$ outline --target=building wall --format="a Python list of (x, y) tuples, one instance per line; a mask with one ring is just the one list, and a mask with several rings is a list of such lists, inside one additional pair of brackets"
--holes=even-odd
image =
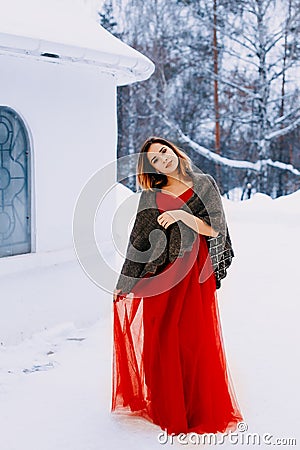
[(32, 149), (33, 177), (32, 203), (35, 211), (36, 252), (72, 247), (72, 216), (75, 201), (82, 187), (89, 177), (100, 167), (106, 164), (115, 157), (116, 147), (116, 137), (115, 84), (113, 77), (106, 74), (101, 74), (94, 68), (81, 68), (22, 58), (0, 56), (2, 89), (1, 96), (1, 104), (12, 107), (20, 114), (28, 128)]
[[(70, 320), (81, 325), (94, 322), (101, 313), (99, 307), (99, 297), (104, 293), (84, 273), (76, 259), (73, 246), (72, 229), (73, 212), (78, 195), (89, 178), (100, 168), (112, 161), (116, 156), (116, 88), (114, 76), (100, 72), (98, 68), (47, 62), (30, 58), (0, 55), (1, 81), (1, 91), (0, 104), (15, 109), (27, 126), (31, 142), (32, 182), (32, 232), (34, 253), (0, 258), (1, 297), (0, 306), (5, 312), (0, 320), (1, 342), (14, 342), (46, 327)], [(105, 245), (110, 233), (110, 220), (115, 206), (112, 196), (111, 201), (106, 203), (101, 215), (106, 219), (98, 222), (98, 233)], [(63, 288), (63, 264), (68, 268), (68, 284)], [(59, 277), (55, 278), (55, 269), (60, 273)], [(16, 311), (21, 312), (20, 316), (16, 319)], [(106, 312), (110, 311), (107, 303)], [(52, 275), (49, 279), (49, 269)]]

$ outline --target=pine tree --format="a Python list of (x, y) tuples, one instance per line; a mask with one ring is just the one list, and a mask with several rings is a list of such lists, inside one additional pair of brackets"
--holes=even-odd
[(112, 1), (110, 0), (106, 0), (102, 6), (102, 10), (98, 12), (98, 13), (100, 20), (100, 25), (108, 31), (115, 35), (117, 34), (116, 29), (117, 31), (117, 23), (114, 17)]

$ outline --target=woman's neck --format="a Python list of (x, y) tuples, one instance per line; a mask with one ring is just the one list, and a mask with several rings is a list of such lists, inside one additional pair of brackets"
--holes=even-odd
[(171, 174), (167, 176), (167, 184), (164, 186), (170, 187), (179, 185), (183, 183), (185, 184), (187, 182), (191, 180), (191, 177), (188, 175), (184, 175), (181, 173), (174, 173), (176, 174)]

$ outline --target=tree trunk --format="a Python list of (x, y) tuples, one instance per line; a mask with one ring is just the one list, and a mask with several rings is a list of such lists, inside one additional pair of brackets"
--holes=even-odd
[[(288, 16), (286, 22), (284, 37), (284, 47), (283, 64), (282, 75), (281, 94), (280, 117), (283, 117), (285, 112), (285, 95), (286, 73), (287, 56), (288, 38), (288, 28), (291, 16), (291, 0), (289, 0), (288, 9)], [(285, 191), (283, 187), (285, 184), (284, 178), (285, 179), (287, 175), (280, 172), (279, 175), (278, 187), (277, 196), (281, 196), (285, 194)], [(279, 151), (278, 160), (283, 162), (284, 152), (284, 136), (280, 136), (279, 141)], [(282, 124), (282, 128), (285, 126)], [(290, 160), (291, 163), (291, 157)]]
[(263, 5), (263, 0), (257, 0), (257, 21), (258, 37), (259, 41), (258, 46), (259, 68), (258, 91), (259, 96), (258, 101), (258, 147), (259, 159), (261, 163), (260, 173), (258, 181), (260, 191), (267, 193), (268, 189), (268, 168), (265, 161), (269, 156), (269, 151), (270, 147), (269, 142), (265, 139), (268, 129), (267, 116), (268, 88), (266, 61), (266, 51), (265, 36), (266, 32), (264, 24)]
[[(215, 149), (216, 153), (220, 154), (220, 123), (219, 100), (219, 94), (218, 89), (219, 91), (218, 80), (218, 52), (217, 29), (217, 0), (214, 0), (213, 9), (213, 50), (214, 72), (215, 77), (214, 82), (214, 98), (215, 120)], [(218, 181), (220, 182), (220, 168), (218, 164), (216, 167), (216, 172)]]

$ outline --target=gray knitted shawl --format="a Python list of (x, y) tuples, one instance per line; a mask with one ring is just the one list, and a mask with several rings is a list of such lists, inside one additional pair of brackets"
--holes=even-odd
[[(129, 293), (139, 279), (148, 274), (154, 275), (160, 268), (191, 250), (198, 233), (180, 220), (170, 225), (166, 229), (157, 222), (157, 217), (161, 214), (156, 203), (156, 192), (161, 190), (154, 188), (142, 190), (133, 227), (129, 239), (124, 263), (115, 289), (121, 289), (122, 293)], [(193, 195), (180, 207), (204, 221), (220, 234), (215, 238), (205, 236), (208, 245), (209, 253), (216, 279), (216, 287), (220, 288), (220, 280), (226, 276), (226, 270), (231, 263), (234, 254), (222, 204), (220, 193), (214, 178), (207, 174), (192, 171), (188, 173), (193, 181)]]

